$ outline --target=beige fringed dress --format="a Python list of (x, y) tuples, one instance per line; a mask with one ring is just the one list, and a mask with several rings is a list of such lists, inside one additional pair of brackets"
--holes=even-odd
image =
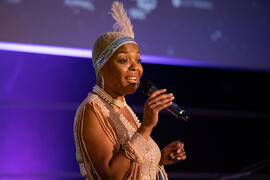
[[(124, 151), (127, 158), (131, 160), (131, 166), (126, 174), (124, 179), (133, 180), (151, 180), (162, 179), (167, 180), (167, 176), (163, 167), (158, 165), (160, 160), (161, 155), (159, 147), (156, 144), (151, 138), (147, 141), (144, 137), (137, 133), (130, 123), (126, 119), (123, 115), (116, 110), (97, 95), (93, 93), (89, 93), (88, 97), (86, 98), (78, 108), (76, 113), (74, 125), (74, 133), (76, 148), (76, 158), (78, 162), (80, 167), (81, 173), (86, 179), (95, 180), (101, 179), (95, 169), (87, 152), (86, 146), (82, 136), (83, 134), (82, 130), (83, 130), (84, 121), (83, 116), (84, 116), (85, 106), (87, 103), (92, 106), (101, 126), (108, 138), (114, 146), (115, 150), (114, 152), (118, 152), (122, 148)], [(139, 128), (140, 125), (138, 119), (130, 107), (127, 106)]]

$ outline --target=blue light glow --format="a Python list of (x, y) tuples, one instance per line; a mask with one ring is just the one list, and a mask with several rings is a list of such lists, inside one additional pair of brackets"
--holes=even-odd
[[(70, 47), (60, 47), (43, 45), (25, 44), (21, 43), (3, 42), (0, 41), (0, 50), (13, 51), (19, 52), (34, 53), (42, 54), (55, 55), (73, 57), (88, 58), (92, 58), (92, 50), (90, 49), (68, 48)], [(208, 62), (206, 61), (199, 60), (195, 60), (180, 58), (175, 58), (158, 56), (150, 55), (145, 55), (141, 54), (142, 63), (152, 64), (169, 65), (181, 66), (202, 67), (212, 67), (217, 68), (219, 67), (226, 68), (226, 67)]]
[(25, 44), (21, 43), (1, 42), (0, 40), (0, 50), (14, 51), (21, 52), (34, 53), (43, 54), (54, 55), (65, 56), (74, 57), (91, 58), (92, 56), (92, 51), (87, 49), (72, 48), (64, 47), (60, 47), (41, 45)]

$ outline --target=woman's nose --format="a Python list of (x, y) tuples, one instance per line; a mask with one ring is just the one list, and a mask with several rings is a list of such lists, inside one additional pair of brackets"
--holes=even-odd
[(136, 71), (138, 68), (137, 64), (135, 63), (137, 62), (133, 62), (130, 64), (130, 68), (128, 68), (132, 71)]

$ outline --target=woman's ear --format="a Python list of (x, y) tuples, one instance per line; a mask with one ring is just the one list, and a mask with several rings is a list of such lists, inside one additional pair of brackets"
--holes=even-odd
[(103, 69), (102, 67), (98, 73), (98, 76), (96, 81), (97, 85), (98, 85), (102, 88), (104, 88), (104, 82), (103, 73)]
[(99, 70), (98, 74), (99, 76), (103, 76), (103, 71), (104, 71), (103, 67)]

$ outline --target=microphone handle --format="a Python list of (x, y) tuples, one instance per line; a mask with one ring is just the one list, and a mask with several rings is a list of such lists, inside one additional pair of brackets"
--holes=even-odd
[(165, 108), (178, 118), (182, 119), (186, 121), (188, 121), (189, 117), (186, 113), (185, 110), (184, 110), (177, 105), (177, 104), (173, 102), (172, 105), (168, 106), (170, 107)]

